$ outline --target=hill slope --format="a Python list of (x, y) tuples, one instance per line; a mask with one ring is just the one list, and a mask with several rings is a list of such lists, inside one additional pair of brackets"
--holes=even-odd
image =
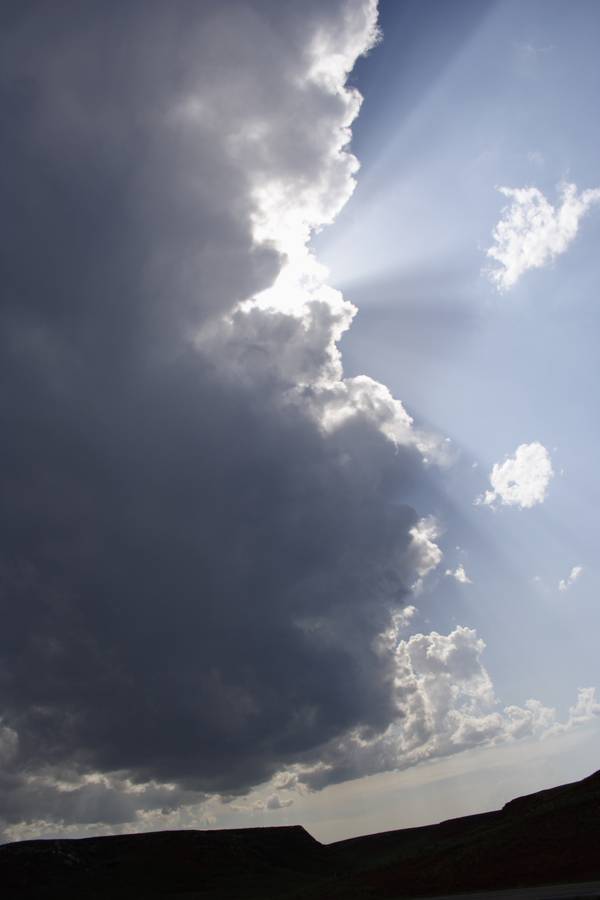
[(240, 900), (244, 898), (325, 900), (331, 898), (386, 898), (600, 879), (600, 771), (585, 780), (512, 800), (500, 811), (455, 819), (435, 825), (366, 836), (323, 846), (299, 826), (211, 831), (177, 831), (83, 839), (26, 841), (0, 846), (0, 880), (3, 896), (31, 900), (69, 900), (74, 897), (95, 900), (136, 900), (141, 897), (186, 900)]
[(400, 897), (404, 894), (430, 894), (600, 879), (600, 771), (582, 781), (546, 790), (510, 801), (502, 810), (451, 820), (435, 825), (356, 838), (329, 846), (333, 852), (362, 860), (368, 868), (354, 874), (354, 885), (362, 887), (362, 896)]

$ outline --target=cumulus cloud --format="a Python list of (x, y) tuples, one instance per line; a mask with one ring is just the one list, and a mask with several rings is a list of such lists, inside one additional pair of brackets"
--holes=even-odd
[(472, 581), (467, 575), (463, 564), (459, 564), (454, 570), (450, 569), (446, 569), (445, 575), (452, 577), (458, 582), (462, 584), (472, 584)]
[(331, 743), (316, 766), (295, 767), (295, 775), (299, 782), (313, 789), (328, 783), (371, 774), (384, 770), (401, 770), (424, 760), (447, 756), (478, 746), (493, 745), (529, 738), (543, 739), (589, 723), (600, 715), (594, 688), (581, 688), (566, 721), (560, 721), (555, 710), (534, 699), (527, 700), (524, 705), (501, 706), (490, 677), (482, 661), (485, 644), (472, 629), (458, 626), (451, 634), (415, 634), (405, 640), (397, 634), (395, 687), (400, 717), (382, 734), (374, 736), (357, 729), (340, 741)]
[(572, 567), (572, 568), (569, 574), (566, 578), (559, 581), (558, 587), (559, 591), (563, 592), (568, 590), (581, 575), (583, 572), (583, 567), (579, 565)]
[(440, 533), (439, 525), (434, 517), (430, 516), (419, 520), (410, 530), (411, 542), (408, 549), (408, 553), (415, 571), (418, 576), (411, 587), (415, 594), (420, 593), (423, 588), (425, 577), (440, 564), (443, 554), (436, 541)]
[(596, 691), (594, 687), (579, 688), (576, 702), (569, 710), (569, 717), (565, 727), (569, 728), (574, 726), (587, 724), (600, 715), (600, 704), (596, 698)]
[(347, 147), (361, 97), (345, 83), (354, 61), (377, 40), (375, 0), (310, 0), (301, 7), (263, 0), (90, 3), (52, 5), (15, 4), (2, 32), (0, 78), (6, 108), (12, 111), (10, 135), (0, 152), (5, 242), (0, 327), (5, 435), (2, 446), (3, 518), (0, 563), (0, 603), (5, 627), (0, 634), (2, 780), (0, 806), (8, 834), (33, 822), (114, 826), (194, 803), (215, 792), (233, 797), (300, 760), (316, 762), (324, 746), (357, 728), (380, 734), (397, 718), (395, 645), (381, 637), (399, 624), (407, 597), (441, 558), (433, 523), (403, 501), (444, 446), (420, 429), (389, 390), (367, 376), (345, 378), (337, 343), (356, 310), (333, 288), (306, 246), (310, 234), (333, 219), (353, 190), (357, 162)]
[[(246, 801), (229, 803), (228, 808), (236, 812), (251, 813), (276, 811), (287, 808), (294, 804), (294, 797), (289, 797), (282, 798), (278, 791), (274, 791), (267, 796), (261, 799), (250, 799)], [(297, 786), (297, 780), (290, 775), (291, 783), (294, 788)]]
[(476, 499), (475, 503), (491, 506), (499, 501), (502, 505), (517, 506), (523, 509), (542, 503), (546, 497), (549, 483), (554, 474), (550, 456), (546, 448), (539, 442), (518, 445), (513, 457), (507, 457), (503, 463), (494, 464), (490, 477), (492, 488)]
[(500, 291), (508, 290), (515, 285), (524, 272), (533, 268), (541, 268), (566, 251), (577, 235), (581, 220), (591, 207), (600, 201), (600, 188), (584, 190), (578, 194), (576, 184), (564, 183), (559, 186), (559, 205), (553, 206), (539, 189), (534, 187), (518, 188), (499, 187), (499, 191), (510, 200), (493, 232), (494, 243), (487, 251), (487, 256), (500, 265), (489, 270), (489, 277)]

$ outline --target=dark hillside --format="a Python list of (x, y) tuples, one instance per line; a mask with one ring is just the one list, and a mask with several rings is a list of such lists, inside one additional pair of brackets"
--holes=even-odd
[(584, 780), (512, 800), (501, 810), (443, 822), (439, 824), (360, 837), (326, 846), (315, 841), (301, 826), (207, 831), (178, 831), (73, 840), (46, 840), (18, 842), (0, 847), (0, 891), (7, 900), (80, 900), (141, 900), (149, 897), (176, 900), (263, 900), (293, 898), (308, 900), (350, 900), (356, 898), (396, 898), (547, 884), (600, 880), (600, 771)]
[(136, 900), (147, 897), (224, 898), (261, 898), (280, 895), (281, 886), (290, 885), (299, 888), (328, 873), (327, 850), (300, 826), (204, 831), (187, 830), (80, 839), (26, 841), (0, 846), (0, 896), (8, 898), (41, 898), (112, 898)]
[(437, 825), (361, 837), (331, 845), (331, 850), (348, 859), (361, 858), (369, 868), (353, 879), (362, 885), (366, 895), (398, 897), (404, 894), (430, 894), (600, 879), (600, 771), (584, 780), (515, 799), (498, 811), (446, 821)]

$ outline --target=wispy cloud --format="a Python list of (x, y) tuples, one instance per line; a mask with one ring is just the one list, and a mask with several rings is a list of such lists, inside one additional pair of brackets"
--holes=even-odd
[(537, 46), (531, 42), (516, 42), (514, 46), (518, 52), (528, 57), (535, 57), (549, 53), (554, 50), (554, 45)]
[(534, 187), (517, 188), (499, 187), (499, 191), (512, 202), (503, 209), (502, 217), (493, 231), (494, 244), (486, 251), (486, 255), (500, 265), (487, 271), (488, 276), (500, 292), (512, 288), (526, 271), (533, 268), (541, 268), (566, 251), (577, 235), (581, 219), (594, 204), (600, 202), (600, 188), (586, 190), (578, 194), (576, 184), (564, 183), (558, 187), (560, 203), (554, 207), (539, 189)]
[(540, 166), (544, 164), (545, 160), (543, 154), (536, 150), (527, 152), (527, 158), (529, 162)]
[(581, 575), (583, 572), (583, 567), (580, 565), (575, 565), (571, 570), (567, 578), (560, 580), (558, 586), (559, 591), (564, 592), (568, 590)]
[(516, 449), (514, 456), (506, 458), (504, 462), (495, 464), (490, 475), (490, 481), (492, 488), (476, 499), (475, 504), (492, 506), (498, 501), (503, 505), (517, 506), (521, 508), (529, 508), (544, 501), (546, 496), (549, 483), (554, 474), (550, 456), (546, 448), (539, 441), (521, 445)]

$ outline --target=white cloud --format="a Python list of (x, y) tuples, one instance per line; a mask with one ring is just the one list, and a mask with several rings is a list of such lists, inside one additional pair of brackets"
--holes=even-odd
[(418, 577), (412, 586), (413, 593), (418, 594), (422, 590), (425, 577), (439, 565), (443, 557), (442, 551), (435, 542), (440, 533), (439, 525), (435, 518), (430, 516), (422, 518), (410, 531), (411, 540), (406, 555)]
[(468, 577), (465, 571), (463, 564), (459, 564), (455, 570), (449, 569), (446, 570), (445, 575), (452, 577), (458, 582), (462, 584), (471, 584), (472, 580)]
[(583, 566), (577, 565), (572, 568), (569, 574), (566, 579), (560, 579), (558, 586), (559, 591), (563, 592), (568, 590), (573, 584), (581, 575), (583, 571)]
[(492, 489), (476, 499), (475, 503), (491, 506), (497, 501), (504, 505), (517, 506), (521, 508), (530, 508), (544, 501), (553, 472), (550, 456), (546, 448), (539, 441), (528, 444), (522, 444), (517, 448), (513, 457), (509, 457), (502, 463), (495, 464), (490, 475)]
[(579, 688), (577, 702), (569, 709), (569, 718), (567, 724), (568, 728), (588, 723), (600, 715), (600, 703), (597, 702), (595, 688), (591, 687)]
[(578, 194), (576, 184), (565, 183), (559, 186), (560, 204), (554, 207), (540, 190), (534, 187), (518, 188), (499, 187), (499, 191), (512, 202), (504, 208), (502, 217), (493, 231), (494, 244), (487, 250), (487, 256), (499, 263), (499, 267), (490, 269), (487, 274), (500, 291), (507, 290), (515, 285), (524, 272), (532, 268), (542, 268), (557, 256), (565, 252), (576, 236), (581, 219), (591, 206), (600, 201), (600, 188), (586, 190)]
[(460, 626), (449, 634), (416, 634), (405, 640), (398, 639), (396, 650), (396, 689), (398, 701), (398, 719), (382, 734), (370, 737), (355, 731), (326, 748), (320, 763), (314, 766), (294, 767), (300, 785), (318, 788), (328, 783), (393, 770), (402, 770), (422, 761), (449, 756), (477, 746), (508, 743), (527, 738), (541, 739), (566, 732), (590, 722), (600, 715), (600, 708), (593, 686), (580, 689), (566, 721), (559, 721), (556, 710), (530, 698), (522, 705), (502, 706), (497, 698), (492, 681), (481, 659), (485, 645), (473, 629)]

